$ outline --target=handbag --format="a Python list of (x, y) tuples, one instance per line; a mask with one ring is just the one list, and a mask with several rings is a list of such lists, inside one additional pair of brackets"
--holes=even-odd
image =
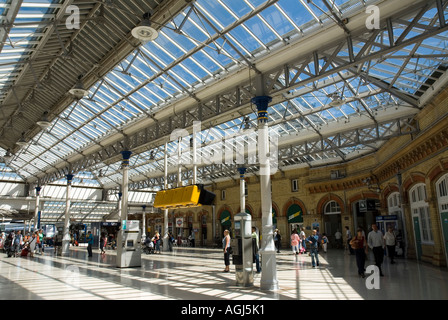
[(226, 253), (233, 254), (233, 250), (232, 247), (228, 247), (227, 251), (228, 252)]

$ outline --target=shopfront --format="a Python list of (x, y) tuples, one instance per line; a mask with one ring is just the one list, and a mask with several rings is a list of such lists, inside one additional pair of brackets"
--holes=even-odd
[(290, 235), (295, 228), (298, 232), (299, 231), (303, 224), (303, 210), (300, 205), (299, 205), (295, 203), (289, 206), (287, 210), (286, 214), (288, 221), (289, 229)]

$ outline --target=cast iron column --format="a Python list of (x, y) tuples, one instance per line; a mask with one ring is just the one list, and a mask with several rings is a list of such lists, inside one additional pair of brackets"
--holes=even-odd
[(39, 186), (35, 188), (36, 192), (35, 208), (34, 221), (34, 226), (33, 230), (36, 231), (39, 229), (40, 225), (39, 212), (40, 196), (41, 186), (40, 188)]
[(262, 247), (260, 251), (262, 256), (262, 273), (260, 283), (260, 290), (278, 290), (278, 285), (276, 263), (276, 252), (273, 237), (272, 204), (271, 193), (271, 184), (269, 152), (268, 116), (267, 111), (268, 105), (273, 99), (268, 96), (257, 96), (251, 100), (257, 106), (258, 112), (258, 154), (260, 169), (261, 208), (262, 210), (262, 239), (263, 237)]
[(64, 233), (62, 243), (62, 255), (68, 255), (69, 253), (69, 247), (71, 239), (70, 236), (70, 229), (69, 231), (70, 223), (70, 213), (71, 199), (70, 201), (71, 195), (71, 186), (74, 175), (70, 174), (66, 175), (67, 180), (66, 199), (66, 205), (65, 214), (64, 227), (63, 231)]

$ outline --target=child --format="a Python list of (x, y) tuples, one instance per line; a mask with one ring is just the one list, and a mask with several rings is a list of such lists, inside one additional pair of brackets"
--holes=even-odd
[(324, 234), (323, 232), (322, 237), (322, 241), (321, 239), (322, 244), (322, 248), (323, 248), (325, 254), (327, 251), (328, 239), (325, 232)]

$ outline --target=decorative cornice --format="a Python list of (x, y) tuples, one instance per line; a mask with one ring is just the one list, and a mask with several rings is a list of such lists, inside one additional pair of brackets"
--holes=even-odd
[(385, 166), (381, 166), (376, 172), (381, 182), (387, 180), (396, 175), (399, 169), (403, 171), (439, 152), (444, 150), (448, 150), (448, 128), (446, 127), (438, 132), (430, 134), (430, 133), (425, 135), (424, 139), (411, 148), (409, 151), (390, 162)]

